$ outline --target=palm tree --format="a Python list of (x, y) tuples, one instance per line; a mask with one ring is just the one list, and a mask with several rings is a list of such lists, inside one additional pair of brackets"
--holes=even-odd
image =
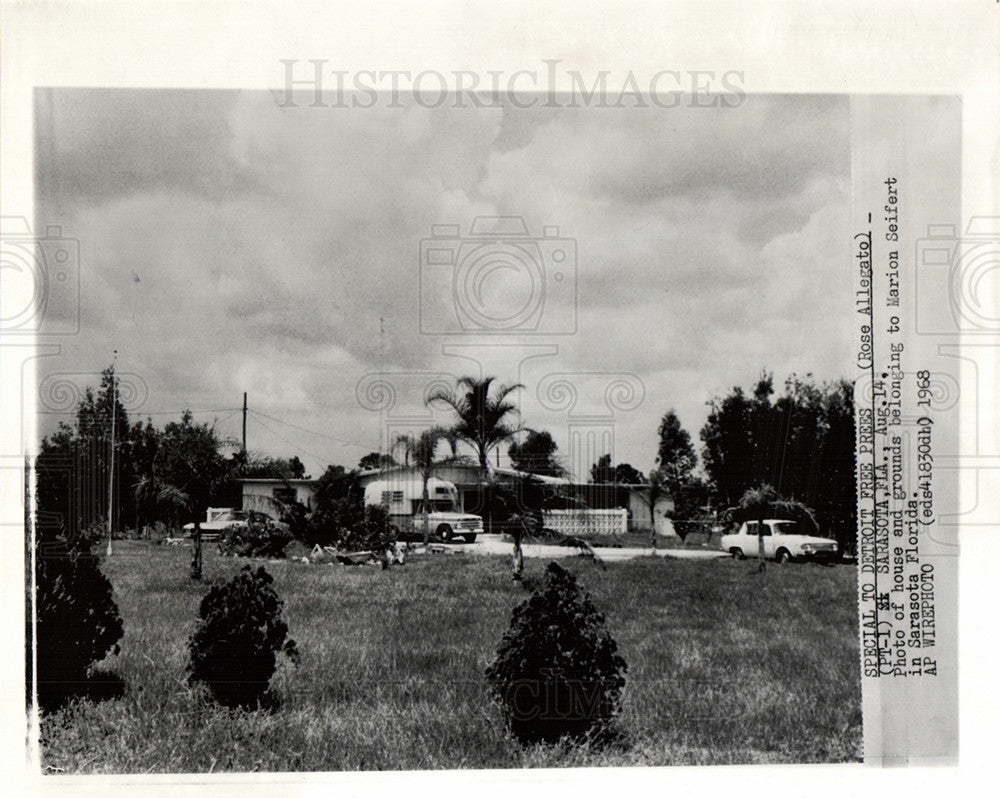
[(443, 438), (448, 444), (453, 458), (459, 458), (458, 445), (461, 441), (461, 439), (454, 428), (448, 428), (444, 430)]
[(394, 442), (392, 450), (400, 448), (404, 451), (404, 463), (408, 466), (412, 465), (422, 477), (423, 485), (422, 493), (424, 538), (424, 545), (429, 544), (430, 532), (429, 512), (430, 508), (429, 480), (438, 466), (451, 462), (456, 458), (436, 459), (435, 453), (440, 441), (447, 436), (447, 430), (441, 427), (433, 427), (422, 432), (418, 435), (399, 435)]
[[(489, 454), (500, 444), (526, 430), (522, 425), (511, 423), (509, 419), (518, 413), (517, 407), (509, 399), (511, 394), (524, 386), (520, 384), (500, 385), (493, 391), (494, 377), (478, 378), (467, 376), (459, 378), (454, 391), (437, 390), (427, 398), (427, 405), (440, 404), (448, 407), (456, 414), (457, 420), (451, 431), (457, 439), (463, 441), (475, 451), (489, 497), (493, 482), (493, 474), (488, 461)], [(514, 541), (515, 578), (519, 576), (518, 564), (521, 560), (520, 536), (515, 534)], [(487, 524), (492, 531), (492, 514), (487, 506)]]
[(190, 514), (192, 504), (190, 495), (176, 486), (165, 482), (154, 475), (144, 475), (138, 479), (134, 486), (133, 493), (137, 506), (141, 508), (146, 522), (151, 518), (160, 519), (166, 518), (172, 526), (180, 526), (181, 520)]
[(764, 572), (764, 520), (769, 517), (786, 517), (794, 519), (806, 517), (816, 528), (817, 524), (811, 508), (796, 500), (783, 497), (770, 484), (765, 484), (758, 488), (747, 489), (741, 497), (739, 505), (727, 509), (722, 516), (727, 523), (744, 520), (753, 520), (757, 522), (758, 536), (758, 549), (759, 571)]
[(491, 393), (494, 377), (479, 379), (472, 377), (463, 377), (458, 379), (455, 392), (437, 390), (427, 398), (427, 405), (438, 403), (448, 406), (459, 417), (452, 431), (458, 439), (465, 442), (475, 450), (480, 467), (487, 478), (492, 474), (487, 460), (490, 452), (501, 443), (515, 436), (526, 429), (519, 424), (511, 426), (508, 422), (508, 417), (517, 414), (517, 407), (507, 399), (515, 391), (525, 386), (521, 384), (500, 385)]

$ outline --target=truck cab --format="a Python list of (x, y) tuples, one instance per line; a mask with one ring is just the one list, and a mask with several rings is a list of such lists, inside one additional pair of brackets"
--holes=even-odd
[(393, 529), (400, 537), (423, 537), (425, 514), (431, 535), (447, 542), (460, 538), (471, 544), (483, 531), (483, 522), (480, 516), (458, 511), (458, 491), (453, 483), (433, 477), (428, 480), (429, 508), (423, 508), (423, 478), (408, 475), (396, 477), (391, 476), (371, 482), (365, 489), (365, 504), (371, 506), (381, 506), (386, 509)]

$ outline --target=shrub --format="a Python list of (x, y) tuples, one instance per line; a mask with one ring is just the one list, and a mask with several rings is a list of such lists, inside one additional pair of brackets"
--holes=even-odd
[(269, 681), (274, 672), (278, 652), (284, 652), (293, 663), (298, 661), (298, 652), (294, 641), (287, 637), (287, 626), (281, 616), (282, 604), (272, 586), (273, 578), (261, 567), (253, 573), (249, 566), (244, 566), (240, 573), (227, 583), (213, 587), (200, 604), (200, 620), (189, 640), (189, 681), (205, 684), (219, 704), (232, 707), (258, 707), (268, 696)]
[(345, 472), (342, 467), (330, 467), (321, 479), (315, 498), (315, 510), (296, 502), (285, 505), (282, 518), (289, 526), (292, 537), (310, 548), (316, 545), (326, 546), (331, 545), (346, 551), (383, 550), (395, 542), (395, 535), (391, 533), (388, 515), (383, 507), (364, 505), (364, 492), (354, 472)]
[(351, 526), (341, 528), (336, 540), (337, 547), (345, 551), (362, 551), (366, 550), (383, 551), (391, 546), (395, 541), (395, 534), (390, 530), (389, 518), (385, 508), (378, 506), (368, 506), (360, 516), (354, 519)]
[[(72, 545), (59, 541), (39, 545), (37, 549), (35, 590), (37, 687), (39, 705), (44, 709), (57, 706), (69, 697), (82, 691), (88, 686), (87, 678), (92, 665), (109, 654), (118, 654), (118, 642), (123, 635), (123, 623), (113, 596), (112, 586), (100, 569), (98, 558), (91, 554), (89, 544)], [(31, 626), (29, 617), (27, 630), (30, 657)]]
[(594, 608), (587, 593), (582, 595), (572, 574), (553, 562), (549, 564), (543, 582), (526, 601), (514, 609), (509, 629), (502, 638), (495, 660), (485, 673), (491, 694), (500, 707), (510, 732), (522, 743), (541, 741), (553, 742), (562, 737), (599, 741), (607, 738), (611, 722), (618, 710), (627, 667), (623, 658), (616, 653), (617, 645), (604, 626), (604, 616)]
[(218, 541), (219, 552), (224, 555), (235, 556), (277, 558), (284, 557), (284, 550), (293, 537), (289, 532), (270, 521), (251, 517), (246, 526), (231, 526), (224, 530)]

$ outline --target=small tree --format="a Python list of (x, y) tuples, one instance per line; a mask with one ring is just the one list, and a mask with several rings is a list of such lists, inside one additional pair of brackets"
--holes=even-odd
[(600, 457), (596, 463), (591, 466), (590, 481), (596, 484), (603, 484), (615, 482), (615, 471), (610, 454), (605, 454)]
[[(36, 550), (36, 588), (33, 598), (36, 622), (37, 699), (42, 708), (54, 707), (84, 687), (91, 666), (109, 654), (118, 654), (118, 642), (123, 635), (123, 625), (110, 583), (101, 571), (97, 557), (91, 554), (89, 542), (83, 537), (74, 544), (64, 540), (40, 542)], [(31, 633), (30, 620), (27, 635), (30, 653)]]
[(213, 587), (201, 602), (199, 623), (189, 640), (189, 681), (205, 683), (216, 701), (226, 706), (251, 708), (260, 705), (268, 695), (269, 680), (274, 673), (277, 653), (283, 652), (295, 663), (298, 659), (298, 652), (294, 641), (286, 637), (288, 628), (281, 616), (282, 604), (272, 586), (273, 580), (262, 566), (255, 572), (245, 565), (240, 573), (227, 583)]
[(671, 409), (663, 416), (658, 430), (659, 444), (658, 442), (657, 462), (660, 468), (664, 469), (665, 473), (679, 484), (687, 480), (697, 463), (696, 455), (688, 432), (683, 429), (675, 411)]
[(338, 545), (346, 530), (350, 530), (360, 525), (365, 517), (364, 490), (355, 471), (348, 471), (341, 465), (330, 465), (319, 479), (311, 510), (298, 502), (286, 504), (282, 519), (290, 525), (293, 536), (309, 546), (318, 545)]
[(513, 611), (510, 627), (501, 640), (496, 659), (487, 669), (485, 675), (492, 695), (501, 708), (507, 727), (520, 742), (555, 741), (562, 737), (601, 739), (605, 737), (618, 710), (627, 666), (605, 626), (603, 615), (596, 610), (587, 594), (582, 595), (572, 574), (553, 562), (548, 565), (543, 584), (524, 602)]
[(621, 484), (634, 485), (646, 483), (646, 477), (637, 469), (628, 463), (623, 463), (616, 466), (614, 472), (614, 482)]
[(394, 467), (397, 463), (391, 455), (377, 452), (371, 452), (361, 458), (357, 467), (359, 471), (378, 470)]
[(660, 499), (670, 495), (667, 475), (660, 469), (655, 469), (650, 472), (646, 490), (638, 493), (649, 508), (651, 528), (651, 548), (656, 549), (656, 506)]
[(806, 518), (816, 528), (816, 522), (811, 509), (799, 501), (783, 497), (770, 485), (765, 484), (760, 487), (746, 490), (742, 496), (738, 506), (726, 509), (724, 516), (729, 523), (751, 520), (757, 522), (758, 538), (758, 555), (759, 569), (762, 573), (765, 569), (764, 554), (764, 521), (768, 518), (780, 517), (795, 520)]
[(566, 470), (556, 459), (557, 445), (548, 431), (528, 430), (526, 438), (523, 442), (513, 442), (508, 449), (509, 456), (515, 469), (527, 473), (556, 477), (562, 477), (566, 476)]

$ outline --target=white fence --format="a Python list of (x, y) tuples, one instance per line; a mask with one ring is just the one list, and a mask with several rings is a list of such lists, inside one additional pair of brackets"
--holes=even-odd
[(622, 508), (612, 509), (564, 510), (548, 510), (543, 513), (544, 526), (558, 533), (580, 537), (599, 535), (624, 535), (628, 529), (628, 511)]

